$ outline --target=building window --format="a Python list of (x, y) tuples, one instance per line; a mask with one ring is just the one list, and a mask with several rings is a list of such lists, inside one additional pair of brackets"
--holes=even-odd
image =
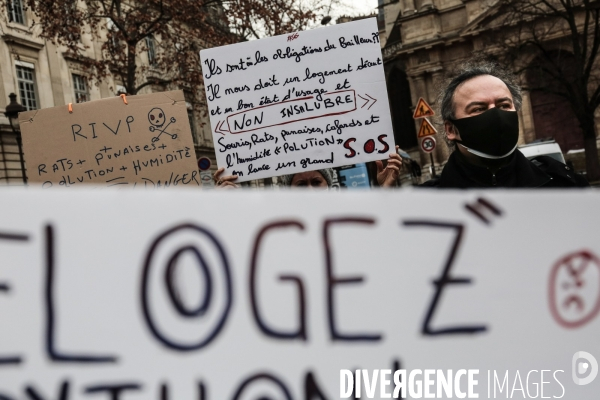
[(189, 109), (187, 110), (189, 121), (190, 127), (194, 144), (194, 145), (198, 146), (198, 141), (196, 128), (195, 125), (195, 120), (193, 110)]
[(27, 181), (25, 163), (22, 148), (21, 136), (18, 132), (16, 135), (11, 132), (0, 133), (0, 185), (24, 185)]
[(395, 143), (405, 150), (415, 148), (419, 144), (414, 120), (412, 117), (413, 114), (410, 87), (407, 75), (404, 71), (398, 68), (393, 68), (389, 75), (388, 81), (388, 92), (390, 103), (390, 108), (392, 111), (392, 119), (394, 131)]
[(109, 52), (114, 52), (121, 51), (122, 47), (118, 37), (119, 33), (119, 30), (112, 19), (108, 18), (107, 17), (107, 21), (106, 25), (107, 29), (107, 34), (110, 39), (110, 43), (108, 47)]
[(34, 69), (19, 65), (17, 65), (16, 68), (18, 85), (21, 103), (28, 110), (33, 110), (38, 108), (38, 104), (36, 96), (34, 73)]
[(147, 36), (145, 39), (147, 49), (147, 53), (149, 64), (150, 66), (155, 67), (157, 66), (156, 53), (155, 45), (155, 41), (153, 36)]
[[(77, 0), (75, 0), (70, 2), (68, 1), (63, 4), (63, 9), (62, 22), (67, 26), (76, 26), (79, 22), (77, 16)], [(68, 38), (72, 41), (76, 41), (74, 40), (80, 41), (81, 37), (77, 29), (73, 29), (69, 31)]]
[(73, 83), (75, 99), (76, 103), (81, 103), (89, 101), (90, 99), (85, 77), (76, 74), (72, 74)]
[(9, 21), (25, 25), (25, 15), (23, 7), (23, 0), (7, 0), (8, 6)]

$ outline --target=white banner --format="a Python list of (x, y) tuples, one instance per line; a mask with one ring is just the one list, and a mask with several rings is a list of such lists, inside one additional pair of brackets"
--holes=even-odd
[(362, 398), (384, 398), (394, 390), (393, 373), (404, 371), (404, 385), (408, 398), (447, 398), (440, 377), (451, 372), (451, 398), (532, 398), (597, 399), (600, 388), (597, 360), (600, 356), (600, 260), (598, 192), (466, 192), (412, 191), (355, 193), (257, 192), (204, 192), (185, 190), (156, 193), (151, 192), (79, 190), (69, 191), (12, 190), (1, 193), (0, 204), (5, 211), (0, 226), (0, 399), (202, 399), (206, 400), (261, 399), (338, 399), (349, 386), (343, 371), (361, 369)]
[(395, 148), (376, 18), (353, 22), (210, 49), (201, 50), (202, 66), (218, 165), (226, 168), (226, 174), (235, 174), (243, 181), (383, 159)]

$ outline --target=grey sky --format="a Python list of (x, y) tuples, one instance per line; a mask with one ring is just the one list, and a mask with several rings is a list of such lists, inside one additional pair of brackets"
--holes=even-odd
[(364, 15), (374, 13), (377, 11), (377, 0), (340, 0), (339, 5), (333, 7), (330, 14), (334, 19), (340, 16), (345, 15), (357, 16), (358, 15)]

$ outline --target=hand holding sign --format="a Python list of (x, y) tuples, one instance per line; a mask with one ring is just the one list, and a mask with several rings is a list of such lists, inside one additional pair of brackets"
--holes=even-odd
[(238, 177), (237, 175), (233, 175), (221, 176), (225, 170), (225, 168), (221, 167), (213, 175), (216, 186), (219, 188), (228, 189), (237, 188), (241, 187), (234, 182), (237, 181)]
[(376, 161), (377, 169), (377, 180), (380, 187), (389, 187), (394, 185), (399, 175), (400, 171), (402, 167), (402, 159), (398, 153), (399, 146), (395, 147), (396, 152), (390, 153), (385, 168), (383, 166), (383, 162), (379, 160)]

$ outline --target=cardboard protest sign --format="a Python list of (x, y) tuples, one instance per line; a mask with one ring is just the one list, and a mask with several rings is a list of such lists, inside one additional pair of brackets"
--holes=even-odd
[[(347, 193), (265, 192), (171, 191), (144, 193), (137, 191), (44, 191), (34, 189), (5, 191), (0, 198), (5, 213), (0, 224), (0, 399), (187, 399), (224, 400), (348, 398), (348, 375), (361, 368), (361, 399), (379, 398), (383, 379), (403, 370), (407, 398), (475, 398), (530, 398), (597, 399), (600, 388), (597, 361), (600, 357), (600, 258), (598, 192), (357, 192)], [(452, 384), (438, 395), (440, 374), (449, 375)], [(389, 394), (394, 390), (393, 380), (384, 391)]]
[(395, 147), (376, 18), (317, 29), (200, 51), (211, 124), (218, 166), (227, 168), (225, 174), (235, 174), (243, 181), (305, 171), (385, 159)]
[(29, 184), (45, 188), (74, 186), (86, 183), (92, 183), (103, 186), (141, 186), (146, 187), (199, 186), (200, 182), (184, 95), (181, 90), (144, 95), (110, 98), (72, 105), (73, 111), (69, 113), (69, 105), (20, 113), (19, 118), (23, 140), (24, 155), (28, 168)]

